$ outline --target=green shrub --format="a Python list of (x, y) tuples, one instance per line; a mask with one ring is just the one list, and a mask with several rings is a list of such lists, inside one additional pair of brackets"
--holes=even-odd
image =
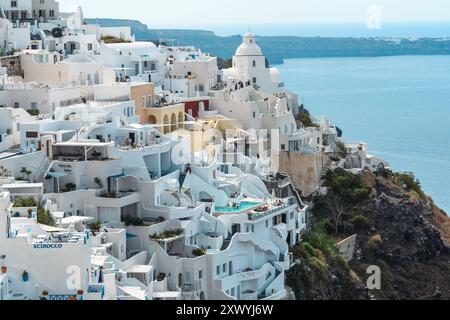
[(337, 252), (334, 241), (333, 240), (330, 236), (323, 231), (317, 230), (313, 230), (305, 235), (305, 236), (302, 242), (309, 243), (313, 248), (318, 249), (324, 254), (328, 256), (329, 256)]
[(419, 180), (415, 178), (415, 175), (411, 172), (406, 172), (402, 173), (396, 173), (393, 178), (394, 182), (395, 183), (402, 188), (405, 187), (407, 191), (417, 193), (421, 199), (426, 197), (423, 191)]
[(14, 207), (19, 208), (36, 207), (37, 205), (37, 203), (35, 199), (31, 197), (27, 197), (29, 198), (18, 198), (14, 204)]
[(345, 143), (341, 141), (338, 141), (336, 144), (338, 154), (343, 158), (347, 158), (348, 154), (348, 148), (347, 148)]
[(49, 226), (56, 226), (55, 220), (54, 219), (52, 215), (47, 209), (47, 212), (44, 208), (40, 207), (39, 206), (37, 213), (37, 219), (38, 223)]
[(142, 218), (126, 215), (122, 217), (122, 222), (124, 222), (126, 226), (146, 226), (145, 222), (141, 219)]
[(300, 112), (298, 116), (298, 120), (306, 127), (318, 127), (320, 126), (316, 123), (314, 121), (309, 113), (305, 112)]
[(361, 215), (357, 215), (353, 217), (349, 221), (353, 227), (355, 231), (360, 231), (365, 230), (370, 226), (369, 221), (367, 217)]
[(157, 234), (154, 234), (150, 236), (150, 239), (155, 240), (161, 240), (173, 238), (180, 236), (184, 233), (183, 229), (179, 228), (177, 229), (165, 231), (161, 233)]
[(381, 235), (377, 234), (367, 240), (364, 244), (364, 249), (368, 251), (371, 251), (376, 250), (380, 247), (383, 242)]
[(40, 115), (40, 111), (37, 109), (31, 109), (26, 111), (32, 116), (38, 116)]
[(360, 203), (368, 198), (372, 189), (370, 186), (365, 183), (360, 175), (356, 175), (343, 169), (337, 169), (333, 171), (329, 169), (325, 176), (325, 185), (329, 188), (347, 204), (352, 206), (356, 205)]
[(89, 224), (88, 225), (88, 229), (90, 229), (90, 230), (95, 232), (99, 232), (101, 228), (101, 223), (100, 221), (97, 221), (93, 222)]
[(193, 250), (193, 255), (197, 257), (203, 256), (207, 254), (207, 249), (202, 247), (203, 248)]

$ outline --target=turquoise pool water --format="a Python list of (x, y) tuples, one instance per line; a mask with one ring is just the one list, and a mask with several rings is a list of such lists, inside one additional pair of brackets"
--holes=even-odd
[(243, 212), (251, 208), (256, 207), (262, 204), (263, 203), (254, 202), (242, 201), (239, 207), (219, 207), (215, 208), (215, 212), (218, 213), (238, 213)]

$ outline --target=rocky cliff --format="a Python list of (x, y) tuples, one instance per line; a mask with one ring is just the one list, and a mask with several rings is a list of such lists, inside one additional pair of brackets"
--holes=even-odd
[[(332, 201), (324, 196), (315, 197), (312, 213), (314, 224), (313, 230), (305, 237), (302, 244), (294, 250), (294, 255), (302, 261), (300, 265), (293, 268), (288, 277), (288, 285), (292, 287), (298, 299), (404, 299), (408, 300), (435, 299), (450, 299), (450, 218), (434, 204), (430, 198), (417, 191), (418, 183), (410, 179), (406, 180), (404, 175), (389, 174), (385, 176), (377, 176), (366, 172), (360, 178), (343, 172), (327, 174), (326, 184), (329, 193), (334, 194)], [(356, 255), (350, 263), (345, 263), (331, 245), (353, 233), (357, 234)], [(366, 290), (366, 282), (369, 276), (367, 272), (369, 266), (378, 266), (381, 270), (381, 290)], [(340, 218), (330, 213), (330, 204), (344, 209)], [(413, 184), (409, 186), (405, 181), (411, 180)]]

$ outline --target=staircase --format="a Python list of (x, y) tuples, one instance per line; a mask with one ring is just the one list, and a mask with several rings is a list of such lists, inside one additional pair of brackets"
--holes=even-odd
[(8, 289), (9, 287), (8, 295), (10, 300), (34, 300), (25, 293), (26, 290), (23, 290), (26, 288), (21, 288), (19, 287), (24, 287), (24, 285), (14, 278), (8, 277)]

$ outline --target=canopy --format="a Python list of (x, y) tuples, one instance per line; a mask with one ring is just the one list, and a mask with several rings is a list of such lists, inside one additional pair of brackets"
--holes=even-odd
[(39, 224), (39, 227), (44, 231), (48, 233), (59, 232), (64, 232), (68, 230), (62, 228), (58, 228), (41, 224)]

